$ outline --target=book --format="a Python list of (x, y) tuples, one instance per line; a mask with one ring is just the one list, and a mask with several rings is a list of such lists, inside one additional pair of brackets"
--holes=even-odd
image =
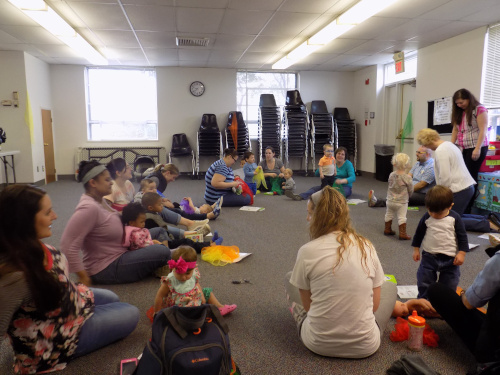
[(265, 209), (264, 207), (248, 206), (242, 206), (240, 209), (240, 210), (253, 212), (264, 211)]

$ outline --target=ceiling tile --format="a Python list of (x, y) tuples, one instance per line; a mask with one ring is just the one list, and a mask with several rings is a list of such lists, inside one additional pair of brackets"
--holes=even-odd
[(123, 13), (117, 4), (106, 4), (92, 3), (74, 2), (70, 4), (74, 11), (78, 13), (79, 17), (84, 23), (88, 27), (92, 29), (115, 30), (130, 30), (130, 28)]
[(173, 32), (155, 32), (141, 31), (137, 31), (136, 33), (142, 46), (145, 48), (176, 48), (176, 41), (175, 37), (177, 35)]
[(229, 1), (229, 0), (178, 0), (174, 2), (178, 6), (186, 7), (191, 8), (196, 8), (217, 9), (223, 9), (227, 8)]
[(55, 58), (64, 58), (73, 57), (82, 58), (76, 51), (69, 47), (65, 45), (39, 45), (38, 48), (40, 52), (47, 56), (49, 56)]
[(292, 37), (298, 34), (299, 32), (307, 27), (319, 17), (318, 14), (283, 12), (280, 11), (276, 13), (272, 19), (263, 30), (261, 35), (274, 36), (288, 36)]
[(80, 57), (57, 57), (49, 59), (40, 58), (44, 61), (45, 61), (50, 64), (57, 64), (64, 65), (68, 64), (75, 65), (73, 64), (80, 65), (88, 65), (89, 61), (84, 58)]
[(451, 0), (417, 0), (419, 1), (411, 0), (399, 0), (384, 10), (376, 14), (376, 16), (386, 17), (407, 18), (415, 18), (421, 15), (439, 7), (444, 4)]
[(339, 38), (334, 40), (325, 46), (321, 48), (322, 49), (317, 52), (322, 53), (334, 53), (339, 54), (344, 53), (365, 43), (368, 40), (360, 39), (355, 39)]
[(109, 55), (110, 57), (119, 59), (120, 60), (141, 60), (145, 59), (144, 55), (141, 49), (139, 48), (110, 48), (108, 49)]
[(13, 37), (24, 43), (37, 44), (63, 44), (58, 38), (54, 36), (50, 33), (40, 26), (12, 26), (2, 26), (2, 30)]
[(218, 34), (213, 44), (213, 48), (219, 50), (226, 50), (243, 51), (247, 49), (255, 38), (255, 36), (251, 35), (236, 35), (222, 34)]
[(326, 12), (327, 13), (337, 16), (341, 14), (351, 7), (356, 4), (359, 0), (336, 0), (332, 5)]
[(338, 56), (340, 56), (340, 54), (335, 54), (327, 53), (329, 54), (318, 53), (314, 53), (301, 60), (300, 62), (301, 64), (320, 65), (328, 61), (329, 61)]
[(327, 66), (331, 64), (338, 65), (345, 65), (350, 64), (356, 61), (358, 61), (369, 56), (365, 55), (351, 55), (343, 54), (338, 56), (337, 56), (330, 60), (321, 65), (323, 65)]
[(178, 50), (179, 58), (180, 61), (187, 60), (191, 60), (206, 61), (210, 55), (210, 50), (203, 47), (196, 47), (188, 48), (190, 47), (186, 48), (183, 48)]
[(350, 50), (346, 52), (346, 54), (363, 55), (371, 55), (382, 51), (393, 46), (395, 43), (391, 41), (382, 41), (373, 40), (365, 42), (361, 45)]
[(411, 41), (424, 41), (427, 45), (451, 38), (452, 37), (481, 27), (481, 23), (468, 22), (454, 21), (442, 27), (436, 29), (431, 32), (423, 33), (411, 39)]
[(380, 54), (373, 55), (351, 63), (350, 65), (359, 66), (364, 66), (381, 64), (385, 64), (393, 62), (393, 53), (378, 53)]
[(145, 52), (147, 57), (150, 61), (155, 61), (159, 60), (166, 61), (173, 61), (177, 62), (179, 59), (178, 54), (178, 50), (175, 48), (145, 48)]
[(20, 10), (8, 1), (3, 1), (5, 2), (0, 2), (0, 25), (20, 25), (33, 26), (37, 24), (27, 16)]
[(418, 18), (427, 19), (454, 20), (459, 20), (467, 16), (484, 10), (490, 7), (498, 5), (498, 0), (452, 0), (434, 9), (419, 16)]
[(237, 62), (242, 55), (242, 51), (220, 50), (215, 50), (215, 49), (211, 51), (211, 53), (209, 59), (210, 62), (221, 61), (226, 61), (234, 63)]
[(399, 18), (373, 17), (356, 26), (342, 35), (342, 38), (352, 38), (357, 39), (366, 38), (367, 35), (370, 36), (370, 39), (374, 39), (379, 36), (390, 33), (394, 29), (409, 22), (411, 19)]
[(493, 6), (488, 8), (481, 11), (465, 17), (460, 20), (464, 21), (473, 22), (478, 22), (490, 24), (496, 23), (500, 21), (500, 5), (496, 5), (498, 6)]
[[(174, 6), (175, 1), (173, 0), (121, 0), (124, 5), (132, 4), (139, 5), (155, 5), (170, 6)], [(100, 0), (103, 1), (108, 1), (109, 3), (109, 0)]]
[(274, 55), (274, 53), (254, 52), (246, 52), (241, 58), (238, 63), (258, 63), (263, 64), (268, 62)]
[(208, 63), (211, 68), (222, 68), (231, 69), (235, 68), (235, 63), (234, 63), (230, 61), (226, 61), (212, 60), (210, 59)]
[(278, 51), (285, 47), (289, 41), (289, 38), (285, 37), (273, 36), (259, 36), (252, 44), (248, 50), (250, 52), (273, 52)]
[(436, 20), (418, 19), (414, 19), (410, 21), (398, 27), (397, 27), (386, 33), (383, 33), (374, 39), (381, 40), (389, 40), (402, 41), (410, 39), (422, 34), (423, 33), (430, 32), (451, 22), (447, 20)]
[(382, 51), (385, 52), (389, 52), (389, 51), (393, 53), (401, 51), (403, 51), (406, 53), (412, 52), (424, 47), (424, 43), (417, 41), (405, 41), (403, 42), (398, 42), (391, 47), (390, 47), (386, 50)]
[(5, 32), (1, 30), (0, 31), (0, 44), (5, 44), (22, 43), (22, 41)]
[(201, 68), (206, 67), (206, 62), (204, 61), (189, 60), (185, 60), (183, 61), (179, 61), (179, 66), (186, 67), (199, 67)]
[(333, 0), (309, 0), (305, 1), (301, 0), (287, 0), (284, 4), (280, 9), (280, 11), (294, 12), (311, 13), (323, 13), (328, 11), (332, 6)]
[(224, 15), (219, 32), (223, 34), (236, 35), (257, 35), (262, 29), (272, 15), (272, 11), (261, 11), (231, 10), (227, 10)]
[(175, 7), (159, 6), (141, 6), (129, 5), (124, 8), (135, 31), (152, 31), (175, 32)]
[(231, 0), (228, 9), (239, 10), (251, 10), (266, 11), (270, 10), (272, 11), (276, 10), (283, 1), (284, 0), (250, 0), (252, 1), (246, 0)]
[(220, 9), (187, 8), (176, 8), (177, 31), (181, 33), (187, 32), (194, 33), (217, 33), (219, 30), (221, 21), (224, 14), (224, 10)]
[(98, 30), (94, 33), (105, 46), (111, 46), (119, 48), (135, 48), (140, 47), (132, 31), (105, 30)]

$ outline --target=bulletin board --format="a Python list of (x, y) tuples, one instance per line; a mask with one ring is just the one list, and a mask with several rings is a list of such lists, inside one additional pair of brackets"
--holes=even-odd
[(452, 101), (452, 97), (446, 97), (429, 101), (428, 102), (428, 127), (435, 130), (441, 134), (448, 134), (452, 132), (453, 128), (451, 121)]

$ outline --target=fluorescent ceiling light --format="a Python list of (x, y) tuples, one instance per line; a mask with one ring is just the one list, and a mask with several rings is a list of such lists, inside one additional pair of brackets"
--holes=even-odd
[(8, 0), (24, 13), (48, 31), (77, 52), (77, 54), (83, 57), (93, 64), (98, 65), (108, 65), (107, 59), (79, 35), (70, 25), (42, 0)]
[(361, 23), (394, 3), (399, 0), (361, 0), (351, 8), (341, 15), (338, 19), (339, 23), (348, 24), (357, 24)]
[(360, 0), (360, 1), (310, 38), (272, 65), (272, 69), (285, 69), (334, 40), (360, 23), (371, 17), (399, 0)]

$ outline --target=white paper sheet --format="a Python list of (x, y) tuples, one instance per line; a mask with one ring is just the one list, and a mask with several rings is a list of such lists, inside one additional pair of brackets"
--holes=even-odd
[(358, 204), (367, 202), (366, 200), (356, 199), (348, 199), (347, 202), (350, 205), (358, 205)]
[(264, 207), (246, 206), (242, 206), (240, 209), (240, 210), (253, 212), (264, 211), (265, 209)]
[(239, 257), (234, 260), (233, 259), (233, 263), (236, 263), (247, 257), (251, 255), (253, 253), (244, 253), (240, 252), (239, 255)]
[(407, 285), (399, 286), (398, 284), (397, 289), (397, 293), (400, 298), (405, 299), (412, 299), (417, 298), (418, 294), (418, 289), (417, 285)]

